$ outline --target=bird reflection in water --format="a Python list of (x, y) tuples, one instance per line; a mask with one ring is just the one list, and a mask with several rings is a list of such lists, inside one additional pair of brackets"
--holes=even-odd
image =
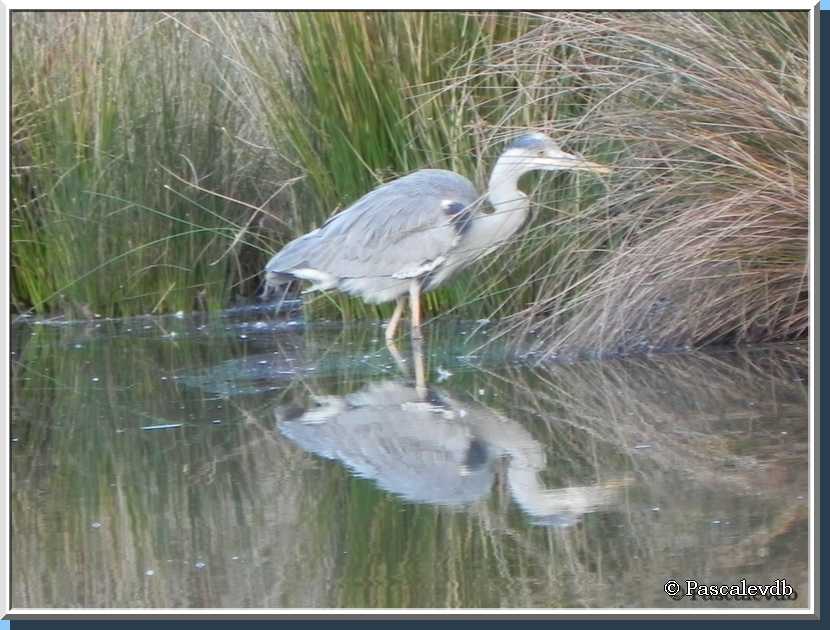
[[(275, 410), (277, 425), (282, 434), (307, 451), (340, 462), (357, 475), (375, 481), (379, 487), (410, 502), (456, 507), (468, 505), (486, 497), (493, 486), (499, 461), (506, 461), (506, 481), (513, 499), (535, 524), (564, 528), (577, 523), (585, 513), (610, 509), (621, 502), (627, 480), (615, 480), (593, 485), (546, 489), (539, 478), (547, 462), (543, 447), (521, 424), (478, 402), (457, 400), (444, 391), (426, 384), (425, 362), (421, 343), (416, 341), (413, 345), (414, 384), (408, 380), (372, 381), (358, 391), (343, 396), (313, 396), (305, 406), (282, 406)], [(400, 367), (405, 364), (394, 344), (389, 348)]]

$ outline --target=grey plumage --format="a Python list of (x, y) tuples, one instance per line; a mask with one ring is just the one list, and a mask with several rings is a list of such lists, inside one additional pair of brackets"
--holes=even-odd
[(508, 145), (508, 149), (518, 149), (526, 151), (545, 151), (551, 149), (559, 150), (558, 144), (548, 137), (543, 134), (538, 133), (522, 134), (515, 139)]

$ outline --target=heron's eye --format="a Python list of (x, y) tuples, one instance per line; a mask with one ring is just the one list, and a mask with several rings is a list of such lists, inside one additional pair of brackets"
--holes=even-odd
[(544, 157), (546, 154), (547, 153), (543, 150), (540, 150), (536, 152), (539, 157)]

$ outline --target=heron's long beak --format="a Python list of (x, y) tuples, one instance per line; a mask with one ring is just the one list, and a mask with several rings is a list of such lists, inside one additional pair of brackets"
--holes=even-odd
[(603, 175), (610, 173), (612, 169), (608, 166), (586, 160), (582, 160), (577, 167), (578, 170), (588, 170), (595, 173)]
[(606, 166), (585, 160), (576, 155), (572, 155), (563, 151), (549, 151), (547, 155), (541, 159), (538, 168), (550, 171), (589, 171), (603, 175), (611, 172), (610, 168)]
[(562, 164), (561, 168), (569, 170), (584, 170), (593, 172), (599, 174), (607, 174), (611, 172), (611, 168), (601, 164), (589, 161), (577, 156), (563, 152), (551, 156), (551, 158)]

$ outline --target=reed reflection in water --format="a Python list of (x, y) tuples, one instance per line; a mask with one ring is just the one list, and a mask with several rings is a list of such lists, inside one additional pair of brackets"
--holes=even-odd
[(471, 362), (468, 354), (481, 341), (457, 323), (433, 327), (423, 353), (425, 384), (401, 375), (374, 327), (296, 327), (167, 321), (163, 330), (113, 322), (100, 328), (29, 326), (13, 330), (12, 506), (13, 600), (14, 607), (92, 606), (291, 607), (463, 607), (686, 606), (666, 599), (662, 585), (670, 577), (729, 583), (742, 577), (761, 583), (784, 577), (799, 591), (798, 601), (732, 605), (807, 606), (807, 424), (806, 349), (789, 346), (526, 367), (495, 348)]

